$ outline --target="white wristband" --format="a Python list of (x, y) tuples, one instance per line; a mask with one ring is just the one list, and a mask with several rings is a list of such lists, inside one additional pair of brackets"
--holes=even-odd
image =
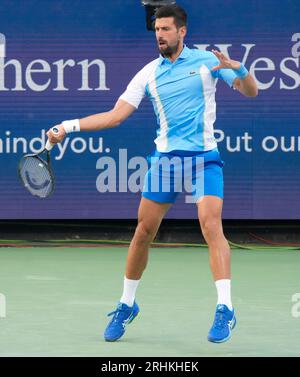
[(65, 131), (67, 134), (73, 132), (80, 132), (80, 124), (79, 119), (73, 119), (75, 120), (71, 120), (63, 121), (62, 124), (63, 126)]

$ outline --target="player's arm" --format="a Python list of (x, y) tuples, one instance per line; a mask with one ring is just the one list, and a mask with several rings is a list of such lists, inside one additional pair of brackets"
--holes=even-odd
[(254, 97), (258, 95), (258, 89), (255, 81), (253, 77), (249, 72), (248, 74), (244, 79), (236, 78), (233, 83), (233, 87), (239, 91), (241, 93), (246, 96), (250, 97)]
[(233, 87), (238, 90), (244, 95), (250, 97), (254, 97), (258, 95), (258, 89), (255, 81), (253, 77), (247, 70), (243, 65), (243, 64), (237, 61), (230, 59), (220, 52), (216, 50), (212, 50), (212, 51), (219, 61), (219, 65), (212, 68), (212, 71), (217, 71), (223, 69), (229, 69), (233, 70), (238, 77), (235, 78), (233, 82)]
[(55, 144), (61, 142), (67, 133), (75, 131), (94, 131), (109, 128), (115, 127), (119, 125), (129, 117), (137, 108), (122, 99), (119, 99), (112, 110), (105, 112), (92, 115), (84, 118), (66, 121), (61, 124), (56, 126), (59, 131), (57, 134), (54, 134), (51, 129), (47, 133), (50, 143)]
[(120, 96), (113, 109), (109, 111), (93, 115), (80, 119), (65, 121), (61, 124), (57, 126), (59, 132), (54, 134), (50, 129), (47, 133), (50, 143), (55, 144), (61, 142), (67, 133), (82, 131), (95, 131), (118, 126), (124, 121), (137, 109), (145, 94), (146, 85), (149, 74), (149, 69), (150, 65), (149, 64), (138, 72), (130, 82), (127, 87), (124, 93)]
[(88, 131), (99, 130), (107, 128), (110, 128), (118, 126), (130, 116), (136, 109), (134, 106), (121, 99), (119, 99), (116, 103), (113, 109), (107, 112), (102, 113), (93, 115), (80, 119), (80, 129), (83, 131)]

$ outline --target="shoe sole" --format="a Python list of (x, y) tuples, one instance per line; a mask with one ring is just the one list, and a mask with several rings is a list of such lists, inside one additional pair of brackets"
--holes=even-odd
[[(124, 334), (125, 332), (125, 328), (124, 331), (119, 337), (112, 339), (103, 338), (106, 340), (104, 341), (110, 342), (114, 342), (121, 338)], [(126, 327), (129, 323), (130, 325), (134, 320), (134, 319), (138, 317), (140, 313), (140, 310), (131, 320), (126, 323)]]
[(213, 340), (208, 338), (208, 341), (215, 343), (223, 343), (229, 340), (230, 339), (232, 334), (231, 333), (232, 331), (235, 327), (237, 322), (235, 316), (234, 318), (234, 322), (230, 330), (230, 332), (228, 336), (228, 337), (225, 338), (220, 340)]

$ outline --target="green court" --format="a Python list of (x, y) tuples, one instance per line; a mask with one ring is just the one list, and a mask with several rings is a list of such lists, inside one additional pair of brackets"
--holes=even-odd
[(123, 277), (127, 247), (102, 247), (88, 248), (35, 247), (25, 248), (0, 248), (0, 292), (6, 297), (6, 318), (0, 318), (0, 356), (7, 356), (162, 356), (182, 357), (215, 356), (300, 356), (300, 318), (292, 314), (292, 296), (300, 291), (300, 250), (260, 249), (254, 250), (238, 249), (232, 250), (232, 294), (237, 317), (237, 326), (231, 339), (223, 344), (208, 343), (206, 337), (213, 320), (216, 301), (216, 292), (209, 268), (207, 248), (152, 248), (148, 267), (137, 292), (137, 298), (141, 311), (139, 317), (128, 327), (125, 336), (117, 343), (105, 343), (102, 334), (108, 320), (106, 314), (114, 309), (122, 291)]

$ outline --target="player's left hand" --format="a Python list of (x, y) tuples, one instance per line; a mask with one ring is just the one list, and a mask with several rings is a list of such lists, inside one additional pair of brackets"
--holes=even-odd
[(219, 59), (220, 63), (219, 65), (212, 68), (211, 70), (214, 71), (224, 68), (227, 69), (239, 69), (241, 65), (241, 63), (237, 61), (230, 59), (227, 57), (222, 53), (216, 50), (212, 50), (212, 51), (217, 58)]

